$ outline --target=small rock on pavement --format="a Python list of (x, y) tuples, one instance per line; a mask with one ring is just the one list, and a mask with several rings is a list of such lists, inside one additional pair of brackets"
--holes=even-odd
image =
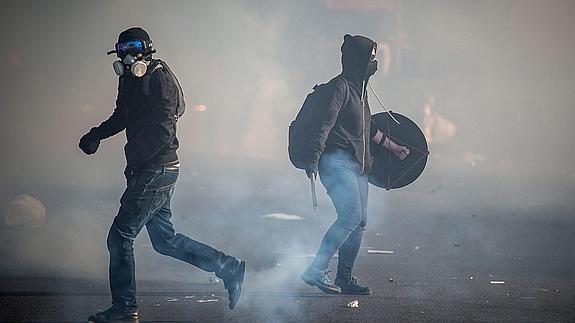
[(359, 302), (358, 300), (354, 300), (350, 302), (345, 306), (352, 308), (358, 308), (359, 306)]

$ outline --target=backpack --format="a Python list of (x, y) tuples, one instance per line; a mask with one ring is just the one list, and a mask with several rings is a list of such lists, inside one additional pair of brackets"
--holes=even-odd
[(321, 122), (318, 118), (316, 111), (329, 101), (332, 94), (332, 80), (330, 82), (314, 86), (313, 91), (307, 95), (295, 119), (290, 123), (288, 134), (288, 154), (291, 162), (297, 169), (306, 169), (313, 165), (313, 160), (311, 142), (317, 134), (317, 128)]
[(178, 80), (167, 64), (163, 60), (158, 60), (158, 63), (154, 66), (152, 70), (147, 72), (143, 77), (142, 88), (144, 94), (147, 98), (150, 94), (150, 80), (152, 75), (155, 71), (159, 69), (163, 69), (174, 79), (178, 89), (178, 105), (176, 108), (176, 115), (175, 113), (176, 122), (184, 114), (186, 106), (184, 99), (184, 94), (181, 86)]

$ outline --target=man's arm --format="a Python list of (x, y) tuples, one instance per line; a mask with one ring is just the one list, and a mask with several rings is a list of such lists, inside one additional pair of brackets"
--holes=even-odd
[(128, 168), (136, 169), (150, 160), (164, 149), (174, 138), (176, 134), (176, 110), (177, 110), (179, 90), (173, 77), (166, 71), (162, 69), (154, 73), (150, 80), (150, 116), (147, 123), (146, 129), (143, 130), (141, 139), (140, 137), (136, 143), (137, 148), (129, 150), (132, 154), (126, 158), (129, 163)]
[(379, 130), (375, 126), (372, 119), (371, 126), (372, 141), (379, 145), (383, 146), (383, 147), (388, 149), (392, 152), (399, 158), (402, 160), (405, 159), (410, 152), (407, 147), (398, 145), (386, 136)]
[(315, 176), (317, 173), (318, 165), (321, 154), (325, 148), (325, 144), (331, 130), (335, 124), (339, 113), (346, 99), (348, 90), (344, 80), (338, 80), (334, 85), (332, 92), (326, 104), (320, 104), (314, 113), (316, 114), (314, 120), (316, 121), (312, 129), (312, 139), (309, 147), (311, 155), (311, 162), (306, 171), (308, 177)]
[(114, 111), (110, 117), (99, 125), (91, 130), (96, 132), (100, 140), (113, 136), (118, 133), (125, 129), (125, 123), (123, 115), (119, 108), (117, 106)]
[(116, 102), (116, 107), (110, 117), (99, 125), (99, 126), (92, 129), (96, 131), (98, 135), (101, 140), (113, 136), (118, 133), (124, 130), (126, 127), (124, 116), (124, 93), (121, 88), (122, 84), (122, 78), (119, 78), (118, 91)]
[(378, 129), (376, 124), (372, 117), (372, 119), (370, 121), (370, 138), (371, 136), (373, 142), (379, 145), (383, 142), (381, 141), (384, 140), (385, 135)]
[(100, 140), (110, 137), (120, 132), (125, 129), (125, 122), (122, 110), (122, 98), (120, 88), (118, 88), (118, 95), (116, 101), (116, 107), (111, 116), (97, 127), (92, 128), (89, 132), (82, 137), (78, 146), (87, 154), (92, 154), (96, 152), (99, 146)]

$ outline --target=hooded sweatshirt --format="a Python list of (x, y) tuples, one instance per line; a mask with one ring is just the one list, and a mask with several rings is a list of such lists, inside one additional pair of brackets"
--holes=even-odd
[(150, 94), (147, 98), (143, 92), (143, 78), (134, 77), (126, 75), (120, 77), (116, 107), (110, 117), (92, 130), (100, 139), (104, 139), (126, 130), (127, 143), (124, 148), (128, 167), (138, 169), (148, 166), (164, 165), (178, 160), (177, 150), (180, 145), (176, 136), (176, 111), (178, 104), (178, 88), (175, 78), (164, 68), (154, 69), (155, 65), (161, 63), (165, 66), (165, 62), (153, 59), (147, 71), (152, 73), (150, 79)]
[(347, 151), (352, 154), (361, 166), (362, 174), (367, 174), (371, 168), (372, 158), (370, 152), (370, 141), (377, 131), (371, 119), (371, 114), (367, 98), (366, 87), (369, 76), (366, 73), (372, 50), (376, 43), (370, 39), (362, 36), (353, 36), (346, 34), (341, 49), (342, 55), (341, 59), (343, 72), (327, 83), (331, 92), (328, 96), (327, 102), (316, 115), (319, 124), (312, 143), (314, 157), (310, 168), (316, 171), (321, 153), (337, 149)]

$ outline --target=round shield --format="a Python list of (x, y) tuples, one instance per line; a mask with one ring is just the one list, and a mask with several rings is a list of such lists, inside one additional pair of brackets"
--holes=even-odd
[(411, 153), (402, 161), (389, 150), (381, 146), (372, 144), (371, 150), (374, 155), (374, 162), (368, 175), (370, 184), (389, 190), (403, 187), (411, 183), (417, 179), (423, 171), (425, 167), (429, 153), (428, 146), (424, 134), (416, 124), (408, 118), (398, 113), (390, 112), (399, 123), (398, 125), (387, 112), (382, 112), (372, 116), (379, 130), (387, 137), (397, 144), (408, 147)]

